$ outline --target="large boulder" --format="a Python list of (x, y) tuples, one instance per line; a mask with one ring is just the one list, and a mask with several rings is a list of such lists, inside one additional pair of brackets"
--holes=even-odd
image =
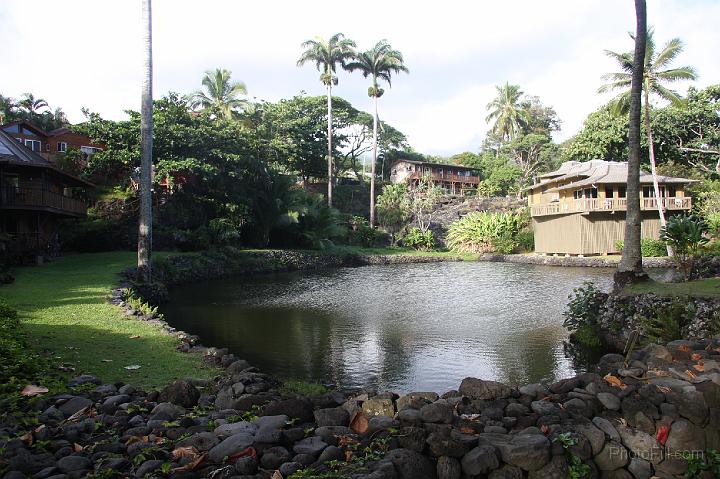
[(414, 451), (406, 449), (396, 449), (389, 452), (384, 458), (391, 461), (395, 468), (399, 479), (436, 479), (437, 475), (436, 467), (428, 458)]
[(458, 391), (463, 395), (472, 399), (489, 400), (493, 400), (506, 397), (512, 392), (512, 389), (508, 386), (502, 383), (494, 381), (485, 380), (469, 377), (462, 380)]
[(663, 459), (663, 448), (654, 437), (642, 431), (635, 430), (624, 426), (618, 426), (616, 429), (620, 435), (623, 445), (629, 449), (633, 456), (641, 458), (655, 464), (659, 464)]
[(209, 452), (208, 457), (211, 462), (218, 463), (222, 463), (225, 458), (230, 456), (245, 449), (253, 444), (254, 438), (251, 434), (243, 433), (239, 433), (227, 438), (212, 448)]
[(502, 434), (480, 434), (479, 439), (479, 445), (491, 445), (498, 449), (501, 457), (504, 462), (521, 468), (526, 471), (533, 471), (543, 468), (550, 460), (550, 442), (544, 435), (532, 434), (518, 434), (513, 436)]
[(169, 402), (183, 407), (189, 409), (197, 405), (198, 400), (200, 397), (200, 393), (196, 387), (188, 381), (182, 380), (177, 380), (164, 388), (159, 395), (158, 402)]
[(461, 462), (463, 472), (469, 476), (474, 476), (483, 474), (487, 474), (501, 465), (495, 447), (488, 445), (477, 447), (468, 452), (462, 459)]

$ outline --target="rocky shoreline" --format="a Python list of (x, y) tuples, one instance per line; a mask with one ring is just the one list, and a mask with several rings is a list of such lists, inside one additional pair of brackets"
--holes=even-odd
[[(38, 423), (30, 427), (10, 414), (0, 428), (0, 463), (7, 470), (3, 479), (32, 478), (123, 477), (345, 478), (369, 479), (562, 478), (581, 472), (586, 477), (647, 479), (681, 477), (689, 465), (684, 452), (704, 460), (707, 450), (720, 450), (720, 340), (673, 341), (665, 346), (652, 345), (632, 353), (628, 360), (614, 353), (601, 358), (597, 373), (586, 373), (548, 385), (532, 384), (515, 389), (497, 382), (466, 377), (456, 390), (444, 393), (418, 392), (403, 395), (369, 390), (350, 395), (335, 391), (307, 397), (284, 391), (277, 381), (224, 350), (209, 348), (197, 349), (208, 361), (225, 368), (215, 381), (178, 380), (159, 392), (140, 391), (128, 384), (102, 384), (98, 378), (84, 375), (71, 380), (65, 393), (36, 399), (27, 415), (37, 413)], [(715, 477), (709, 470), (696, 477)]]
[[(556, 256), (528, 254), (510, 254), (506, 255), (502, 254), (487, 253), (481, 255), (478, 260), (490, 262), (502, 262), (522, 264), (529, 264), (549, 266), (578, 267), (616, 268), (618, 264), (617, 260), (600, 257)], [(667, 258), (643, 258), (643, 267), (648, 268), (675, 268), (675, 263), (671, 260)]]

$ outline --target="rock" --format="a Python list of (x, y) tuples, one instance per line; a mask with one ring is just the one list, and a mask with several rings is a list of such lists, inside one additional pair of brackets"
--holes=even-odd
[(258, 469), (258, 461), (256, 457), (250, 456), (246, 456), (238, 459), (235, 463), (235, 472), (241, 475), (251, 475), (256, 473)]
[(288, 421), (288, 417), (284, 415), (278, 415), (276, 416), (263, 416), (258, 418), (253, 422), (257, 429), (255, 433), (255, 442), (267, 444), (279, 443), (282, 436), (282, 429)]
[(292, 458), (292, 462), (297, 462), (303, 465), (304, 466), (308, 466), (316, 462), (316, 457), (309, 454), (297, 454)]
[(666, 394), (668, 402), (677, 406), (680, 415), (688, 419), (698, 426), (703, 426), (708, 416), (708, 408), (702, 393), (698, 391), (685, 391), (682, 393), (671, 392)]
[(252, 435), (245, 433), (239, 433), (225, 439), (209, 451), (208, 457), (212, 462), (221, 463), (225, 457), (228, 457), (252, 445), (254, 441), (254, 437)]
[(291, 455), (289, 451), (283, 447), (277, 446), (268, 449), (264, 452), (260, 460), (261, 466), (265, 469), (273, 470), (278, 468), (282, 464), (290, 461)]
[(470, 476), (474, 476), (488, 473), (493, 470), (499, 467), (500, 463), (495, 447), (488, 445), (479, 446), (471, 450), (462, 457), (461, 464), (463, 472)]
[(615, 395), (611, 393), (603, 392), (597, 393), (597, 398), (605, 408), (613, 411), (617, 411), (620, 409), (621, 403), (620, 399)]
[(672, 362), (672, 356), (666, 347), (661, 345), (655, 344), (651, 344), (642, 349), (647, 355), (650, 358), (656, 359), (668, 362)]
[(436, 468), (429, 459), (414, 451), (406, 449), (395, 449), (386, 454), (385, 459), (391, 461), (395, 468), (399, 479), (436, 479)]
[(63, 404), (58, 407), (59, 411), (67, 418), (85, 408), (94, 405), (93, 401), (83, 397), (78, 396), (74, 396)]
[(550, 462), (540, 469), (530, 472), (527, 479), (567, 479), (568, 475), (568, 467), (566, 459), (561, 456), (554, 456)]
[(446, 456), (458, 458), (463, 457), (471, 447), (458, 438), (446, 433), (434, 432), (429, 435), (426, 442), (432, 455), (436, 457)]
[(101, 381), (97, 377), (90, 375), (81, 375), (76, 377), (69, 380), (67, 385), (71, 388), (74, 388), (84, 384), (90, 383), (100, 385)]
[(420, 411), (422, 422), (450, 424), (453, 418), (453, 408), (444, 400), (438, 400), (436, 402), (423, 406)]
[(131, 397), (129, 395), (122, 394), (118, 395), (112, 396), (106, 398), (103, 403), (101, 407), (102, 412), (109, 414), (113, 414), (117, 409), (120, 404), (123, 404), (131, 401)]
[(605, 433), (590, 423), (584, 423), (580, 424), (576, 424), (573, 428), (577, 433), (585, 437), (589, 441), (593, 455), (598, 454), (604, 446), (605, 442)]
[(671, 355), (672, 359), (677, 360), (689, 360), (693, 350), (693, 344), (691, 341), (683, 340), (675, 340), (667, 343), (666, 347)]
[(494, 381), (487, 381), (480, 379), (470, 377), (463, 379), (458, 390), (461, 394), (472, 399), (491, 400), (507, 397), (511, 392), (511, 388), (504, 384)]
[(527, 385), (519, 387), (519, 392), (522, 394), (537, 398), (537, 399), (548, 396), (551, 392), (544, 385), (537, 383), (533, 384)]
[(154, 460), (148, 460), (143, 462), (137, 469), (135, 473), (135, 476), (140, 478), (144, 477), (149, 474), (160, 468), (164, 462), (163, 460), (158, 460), (152, 459)]
[(598, 454), (594, 456), (594, 460), (598, 468), (602, 471), (612, 471), (625, 466), (628, 462), (629, 457), (628, 452), (622, 445), (615, 441), (610, 441), (606, 442), (603, 448)]
[(271, 402), (266, 405), (263, 411), (263, 416), (284, 415), (290, 418), (296, 418), (300, 420), (300, 422), (314, 422), (313, 403), (306, 399), (287, 399), (285, 400)]
[(252, 366), (245, 360), (237, 360), (229, 365), (226, 370), (226, 373), (233, 376), (240, 373), (245, 370)]
[(395, 427), (399, 426), (399, 422), (394, 420), (390, 417), (384, 416), (375, 416), (369, 418), (368, 423), (368, 427), (367, 434), (371, 435), (379, 431), (387, 430)]
[(312, 436), (304, 439), (296, 443), (293, 448), (293, 451), (298, 454), (310, 454), (316, 456), (320, 454), (328, 445), (320, 437), (316, 436)]
[(55, 466), (55, 457), (50, 453), (32, 455), (28, 453), (24, 454), (19, 454), (9, 459), (9, 469), (15, 471), (20, 471), (26, 474), (33, 474), (45, 468)]
[(418, 409), (427, 404), (437, 401), (439, 397), (437, 393), (429, 392), (413, 392), (401, 397), (397, 401), (397, 410), (401, 411), (408, 408)]
[(171, 403), (164, 402), (156, 405), (151, 412), (150, 419), (165, 421), (175, 420), (181, 415), (185, 414), (185, 410), (181, 407)]
[(540, 435), (516, 435), (512, 436), (496, 434), (481, 434), (479, 437), (479, 445), (491, 445), (497, 448), (503, 461), (509, 464), (517, 466), (526, 471), (532, 471), (537, 470), (545, 466), (550, 461), (550, 443), (546, 436)]
[(287, 462), (283, 464), (277, 470), (281, 473), (281, 477), (288, 478), (294, 474), (294, 473), (303, 468), (302, 464), (295, 462)]
[(258, 427), (257, 425), (246, 421), (240, 421), (240, 422), (224, 424), (217, 427), (213, 432), (217, 435), (224, 436), (226, 437), (243, 432), (250, 434), (253, 434), (257, 431)]
[(401, 424), (411, 426), (416, 425), (420, 426), (422, 423), (421, 415), (419, 410), (407, 408), (402, 410), (398, 412), (397, 417)]
[(680, 419), (672, 423), (671, 427), (665, 447), (670, 451), (702, 451), (706, 449), (705, 434), (703, 430), (692, 423), (684, 419)]
[(621, 442), (621, 438), (617, 430), (610, 421), (604, 418), (600, 417), (596, 417), (592, 419), (592, 423), (605, 434), (608, 438), (617, 442)]
[(325, 426), (348, 426), (350, 418), (348, 412), (341, 407), (320, 409), (313, 412), (316, 424), (320, 427)]
[(62, 458), (57, 462), (57, 466), (61, 471), (65, 473), (69, 473), (77, 471), (86, 470), (92, 469), (93, 465), (92, 461), (84, 456), (71, 455)]
[(588, 417), (592, 417), (592, 412), (584, 400), (577, 398), (573, 398), (563, 404), (564, 409), (569, 413), (587, 416)]
[(601, 476), (601, 479), (633, 479), (632, 475), (628, 471), (624, 469), (619, 469), (612, 471), (604, 471)]
[(354, 436), (354, 432), (347, 427), (343, 426), (323, 426), (315, 429), (314, 435), (318, 436), (325, 442), (329, 444), (336, 445), (339, 437), (344, 436)]
[(179, 447), (195, 447), (198, 451), (203, 452), (208, 451), (217, 445), (220, 441), (216, 435), (210, 432), (202, 432), (189, 437), (177, 443)]
[(523, 479), (523, 470), (515, 466), (509, 465), (503, 465), (502, 467), (493, 471), (488, 475), (488, 479)]
[(554, 415), (558, 413), (560, 409), (558, 405), (544, 400), (537, 400), (539, 401), (534, 401), (530, 404), (532, 411), (542, 416), (550, 415)]
[(398, 438), (398, 443), (402, 448), (409, 449), (421, 453), (424, 451), (426, 444), (426, 433), (424, 429), (420, 427), (405, 427), (400, 430), (400, 434)]
[(164, 388), (161, 392), (158, 399), (159, 402), (166, 402), (181, 406), (188, 409), (196, 406), (200, 397), (200, 393), (196, 387), (188, 381), (182, 380), (177, 380)]
[(660, 463), (663, 459), (662, 450), (662, 446), (657, 442), (655, 438), (644, 432), (635, 430), (622, 426), (616, 428), (621, 437), (622, 444), (626, 446), (635, 457), (639, 457), (648, 461), (654, 464)]
[(461, 477), (462, 471), (460, 462), (455, 458), (451, 457), (443, 456), (438, 458), (436, 470), (438, 479), (460, 479)]
[(652, 466), (648, 461), (638, 458), (632, 458), (628, 467), (629, 471), (635, 479), (650, 479), (653, 474)]
[(373, 398), (363, 402), (361, 409), (368, 416), (381, 416), (394, 417), (395, 412), (392, 400), (390, 399)]

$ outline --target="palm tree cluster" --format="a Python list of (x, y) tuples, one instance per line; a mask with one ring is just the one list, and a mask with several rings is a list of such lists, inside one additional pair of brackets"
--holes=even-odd
[(328, 107), (327, 119), (328, 123), (328, 205), (332, 207), (332, 163), (332, 86), (338, 84), (338, 79), (335, 75), (338, 66), (350, 72), (357, 71), (361, 72), (365, 78), (371, 77), (371, 85), (368, 89), (368, 95), (374, 101), (373, 126), (373, 154), (371, 170), (370, 195), (370, 226), (375, 227), (375, 182), (378, 151), (378, 100), (384, 93), (384, 89), (380, 87), (379, 81), (385, 81), (390, 87), (392, 75), (402, 72), (410, 72), (405, 65), (401, 52), (392, 48), (386, 39), (380, 40), (371, 49), (361, 52), (355, 50), (356, 44), (341, 33), (337, 33), (328, 39), (316, 38), (302, 43), (303, 51), (297, 63), (299, 67), (307, 63), (314, 63), (317, 69), (321, 72), (320, 81), (326, 86)]
[(65, 114), (61, 108), (51, 109), (48, 103), (45, 99), (37, 97), (31, 93), (24, 93), (19, 100), (13, 98), (0, 95), (0, 124), (16, 120), (26, 120), (46, 130), (51, 130), (68, 125), (68, 121)]
[(520, 135), (527, 126), (529, 122), (529, 110), (519, 101), (524, 93), (518, 85), (512, 85), (507, 82), (503, 85), (496, 86), (497, 96), (486, 107), (489, 113), (486, 119), (486, 123), (494, 122), (491, 131), (499, 136), (502, 142), (511, 140)]
[(206, 71), (201, 82), (206, 91), (198, 90), (190, 96), (190, 104), (192, 108), (199, 108), (212, 114), (227, 119), (232, 119), (236, 117), (239, 110), (245, 110), (249, 104), (246, 98), (243, 97), (247, 95), (247, 86), (242, 82), (231, 81), (231, 70), (217, 68), (214, 71), (210, 70)]

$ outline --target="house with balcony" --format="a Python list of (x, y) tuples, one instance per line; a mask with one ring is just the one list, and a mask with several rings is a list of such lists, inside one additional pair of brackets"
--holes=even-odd
[(10, 122), (0, 126), (1, 130), (9, 134), (20, 143), (52, 163), (56, 163), (58, 157), (66, 153), (71, 148), (79, 150), (84, 154), (86, 160), (91, 155), (103, 150), (104, 145), (96, 144), (86, 135), (79, 134), (65, 127), (60, 128), (47, 132), (29, 122), (20, 120)]
[(479, 174), (476, 169), (455, 165), (439, 164), (405, 159), (401, 159), (392, 164), (390, 178), (392, 183), (406, 183), (410, 186), (417, 185), (421, 179), (426, 178), (430, 179), (437, 185), (442, 187), (450, 194), (462, 194), (477, 187), (480, 181)]
[[(617, 242), (624, 239), (626, 207), (627, 162), (594, 160), (587, 162), (564, 162), (558, 170), (539, 176), (538, 182), (527, 189), (528, 203), (530, 209), (535, 239), (535, 252), (544, 254), (593, 255), (618, 253)], [(685, 195), (685, 187), (695, 180), (664, 176), (658, 176), (660, 195), (656, 197), (651, 174), (642, 170), (640, 175), (641, 197), (641, 237), (659, 239), (660, 227), (658, 204), (662, 207), (667, 216), (690, 211), (692, 206), (690, 197)]]
[(85, 217), (87, 208), (85, 198), (86, 189), (93, 187), (91, 183), (61, 171), (36, 152), (17, 141), (14, 137), (0, 129), (0, 233), (6, 238), (0, 244), (4, 251), (0, 251), (0, 255), (7, 255), (17, 258), (21, 257), (36, 258), (53, 255), (57, 251), (59, 223), (64, 219)]

